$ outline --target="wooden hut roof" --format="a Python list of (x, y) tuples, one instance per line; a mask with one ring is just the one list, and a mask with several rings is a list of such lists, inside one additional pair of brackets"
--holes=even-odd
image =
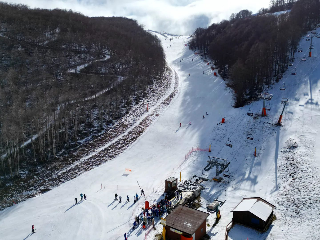
[(241, 212), (246, 211), (250, 212), (256, 216), (264, 221), (266, 221), (272, 212), (275, 207), (275, 206), (271, 204), (263, 199), (259, 197), (254, 197), (252, 198), (243, 198), (241, 202), (231, 211), (234, 212)]
[(169, 214), (166, 218), (166, 225), (182, 232), (187, 233), (192, 235), (200, 226), (206, 219), (209, 215), (208, 213), (203, 212), (189, 208), (180, 205), (173, 210), (171, 214)]

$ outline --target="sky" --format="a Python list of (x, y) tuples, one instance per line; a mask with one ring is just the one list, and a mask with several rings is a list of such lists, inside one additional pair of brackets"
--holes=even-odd
[(217, 0), (7, 0), (4, 2), (15, 4), (24, 4), (32, 8), (36, 8), (55, 9), (55, 8), (71, 10), (75, 12), (79, 12), (87, 16), (103, 16), (107, 17), (114, 16), (120, 16), (134, 19), (146, 29), (177, 34), (188, 35), (193, 33), (197, 27), (207, 27), (213, 23), (217, 23), (223, 20), (228, 19), (232, 13), (236, 13), (244, 9), (247, 9), (255, 13), (260, 9), (269, 7), (270, 0), (223, 0), (225, 1)]

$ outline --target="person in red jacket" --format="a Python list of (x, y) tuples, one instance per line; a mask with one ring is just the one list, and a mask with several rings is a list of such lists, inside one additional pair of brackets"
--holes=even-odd
[(35, 233), (34, 226), (33, 224), (32, 227), (32, 233)]

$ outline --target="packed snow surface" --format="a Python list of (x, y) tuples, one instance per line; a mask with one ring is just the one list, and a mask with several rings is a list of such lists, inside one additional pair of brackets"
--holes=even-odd
[[(156, 231), (149, 226), (145, 231), (140, 227), (132, 231), (133, 218), (140, 213), (146, 199), (152, 204), (161, 198), (164, 190), (164, 180), (169, 177), (179, 177), (182, 173), (182, 180), (186, 180), (195, 175), (211, 178), (215, 176), (215, 169), (204, 171), (209, 155), (231, 161), (228, 169), (220, 176), (224, 179), (220, 183), (212, 181), (203, 182), (204, 189), (201, 194), (201, 205), (200, 210), (205, 211), (206, 204), (215, 200), (226, 201), (221, 208), (221, 220), (213, 227), (215, 213), (208, 217), (207, 233), (214, 239), (224, 239), (226, 227), (232, 219), (232, 211), (244, 197), (260, 197), (276, 206), (275, 212), (276, 218), (267, 232), (262, 233), (236, 224), (229, 233), (229, 239), (319, 239), (320, 233), (320, 189), (319, 185), (320, 149), (320, 110), (318, 102), (320, 98), (319, 38), (313, 38), (313, 55), (302, 62), (310, 45), (310, 41), (301, 40), (300, 47), (304, 52), (297, 52), (293, 63), (280, 81), (265, 91), (274, 96), (266, 102), (267, 116), (261, 118), (262, 100), (238, 109), (233, 108), (233, 93), (219, 76), (214, 76), (210, 63), (200, 55), (190, 51), (186, 45), (188, 38), (154, 33), (161, 39), (168, 63), (179, 77), (178, 93), (169, 105), (135, 143), (114, 159), (44, 194), (13, 206), (0, 212), (0, 238), (7, 240), (26, 239), (30, 240), (87, 239), (123, 239), (126, 232), (129, 239), (154, 239), (155, 233), (161, 233), (160, 219), (156, 219)], [(281, 101), (288, 98), (288, 103), (284, 111), (281, 127), (275, 125), (284, 106)], [(74, 205), (76, 196), (80, 200), (79, 193), (86, 193), (87, 200)], [(133, 205), (133, 197), (137, 192), (141, 198)], [(115, 193), (122, 196), (122, 202), (114, 201)], [(36, 233), (31, 235), (31, 225), (35, 225)], [(145, 197), (140, 195), (140, 187), (144, 189)], [(200, 149), (208, 149), (211, 144), (211, 153)], [(226, 120), (224, 124), (220, 124), (222, 117)], [(258, 156), (253, 156), (256, 147)], [(130, 201), (125, 202), (128, 194)], [(253, 112), (253, 116), (246, 115)]]

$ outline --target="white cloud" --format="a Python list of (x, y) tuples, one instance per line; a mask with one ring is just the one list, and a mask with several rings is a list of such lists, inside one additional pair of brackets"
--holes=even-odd
[(234, 0), (149, 0), (7, 0), (8, 3), (21, 4), (27, 5), (31, 8), (41, 8), (52, 9), (57, 8), (71, 10), (81, 13), (88, 16), (121, 16), (135, 19), (147, 29), (162, 31), (178, 34), (191, 34), (198, 27), (206, 27), (212, 23), (216, 23), (229, 18), (232, 13), (236, 13), (246, 8), (254, 13), (260, 9), (268, 7), (270, 0), (244, 0), (240, 1)]

